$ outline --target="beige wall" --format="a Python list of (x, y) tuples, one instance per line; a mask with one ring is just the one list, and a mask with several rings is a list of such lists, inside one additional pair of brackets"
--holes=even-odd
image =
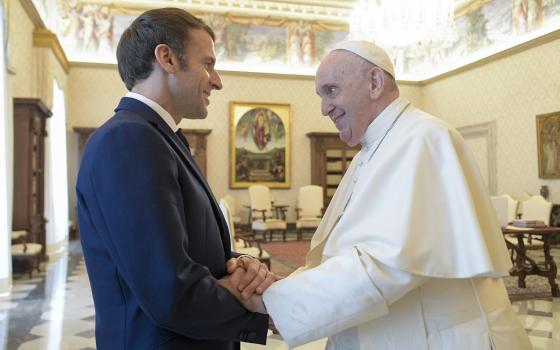
[(33, 23), (24, 10), (19, 1), (8, 1), (9, 8), (8, 31), (9, 49), (8, 50), (9, 60), (9, 67), (15, 71), (16, 75), (10, 75), (9, 84), (9, 95), (11, 101), (11, 97), (33, 97), (32, 86), (32, 59), (33, 55), (32, 38), (32, 34), (34, 27)]
[[(543, 180), (538, 178), (535, 121), (535, 115), (560, 110), (560, 65), (556, 64), (560, 48), (560, 38), (540, 45), (421, 86), (401, 85), (401, 93), (418, 106), (458, 127), (491, 121), (497, 122), (498, 192), (516, 195), (524, 191), (536, 193), (542, 184), (550, 185), (552, 201), (560, 203), (560, 180)], [(278, 202), (294, 207), (297, 188), (310, 182), (310, 159), (309, 141), (305, 134), (312, 131), (335, 131), (329, 120), (320, 115), (320, 102), (314, 91), (313, 78), (224, 72), (222, 76), (225, 90), (213, 93), (208, 119), (200, 121), (183, 121), (180, 127), (213, 129), (208, 140), (208, 179), (217, 197), (230, 193), (238, 199), (237, 209), (248, 202), (246, 190), (229, 190), (229, 105), (229, 101), (268, 102), (289, 103), (292, 108), (292, 188), (288, 190), (273, 190)], [(70, 193), (74, 192), (77, 163), (77, 136), (71, 129), (76, 126), (100, 126), (111, 114), (121, 96), (126, 92), (114, 65), (81, 66), (74, 65), (67, 76), (49, 49), (32, 47), (33, 24), (18, 1), (11, 1), (9, 25), (10, 41), (10, 67), (14, 69), (9, 81), (10, 97), (41, 97), (50, 107), (52, 96), (52, 79), (56, 77), (66, 91), (68, 118), (69, 177)], [(70, 204), (71, 218), (75, 218), (75, 199), (71, 196)], [(295, 216), (291, 209), (290, 220)]]
[(560, 179), (551, 180), (539, 179), (538, 174), (536, 135), (536, 115), (560, 110), (560, 38), (538, 46), (440, 80), (422, 87), (424, 96), (424, 109), (457, 127), (492, 121), (497, 122), (497, 177), (498, 193), (508, 193), (515, 196), (523, 192), (538, 193), (541, 185), (549, 185), (551, 200), (556, 203), (560, 203)]
[[(238, 213), (246, 218), (247, 213), (241, 206), (250, 202), (246, 190), (229, 190), (229, 101), (280, 103), (287, 103), (291, 105), (292, 159), (292, 189), (272, 190), (277, 203), (290, 205), (289, 220), (296, 220), (294, 211), (297, 189), (301, 186), (310, 184), (310, 144), (306, 133), (314, 131), (336, 131), (329, 119), (320, 114), (320, 101), (315, 92), (313, 77), (289, 77), (274, 75), (258, 75), (225, 72), (221, 74), (224, 86), (223, 90), (213, 92), (208, 117), (204, 120), (183, 120), (180, 126), (184, 128), (200, 128), (213, 130), (208, 138), (208, 180), (217, 198), (229, 193), (236, 197)], [(121, 96), (126, 93), (115, 66), (103, 66), (81, 67), (72, 67), (69, 78), (70, 90), (69, 126), (99, 126), (111, 115)], [(403, 94), (408, 96), (416, 103), (421, 103), (421, 92), (417, 86), (402, 86)], [(76, 154), (70, 156), (73, 161), (72, 168), (76, 169)], [(74, 150), (77, 150), (77, 141), (74, 137)]]

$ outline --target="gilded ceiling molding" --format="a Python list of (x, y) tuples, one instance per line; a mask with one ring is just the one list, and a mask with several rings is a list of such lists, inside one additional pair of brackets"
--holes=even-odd
[(116, 63), (109, 63), (89, 62), (77, 62), (74, 61), (70, 62), (70, 68), (90, 68), (103, 69), (107, 69), (116, 70), (118, 67)]
[(299, 20), (316, 21), (314, 20), (345, 24), (352, 10), (353, 2), (319, 1), (292, 1), (222, 0), (190, 0), (168, 1), (145, 1), (141, 2), (129, 1), (113, 1), (89, 0), (87, 1), (80, 1), (81, 4), (92, 4), (110, 6), (116, 9), (120, 14), (138, 14), (148, 9), (170, 6), (182, 8), (194, 12), (240, 15), (247, 17), (286, 18)]
[(36, 28), (46, 28), (46, 26), (44, 22), (32, 1), (33, 0), (20, 0), (20, 2), (25, 11)]
[(550, 42), (555, 40), (560, 39), (560, 29), (559, 29), (552, 32), (512, 47), (503, 51), (494, 54), (476, 61), (430, 78), (418, 81), (419, 85), (422, 86), (430, 84), (449, 77), (481, 66), (513, 55)]
[(455, 7), (454, 16), (455, 19), (469, 14), (483, 7), (494, 0), (464, 0), (457, 3)]
[(38, 47), (45, 47), (50, 48), (57, 59), (66, 73), (68, 74), (70, 65), (65, 53), (57, 37), (54, 33), (47, 29), (42, 28), (38, 28), (33, 31), (33, 46)]
[[(252, 77), (285, 79), (304, 80), (315, 81), (315, 75), (295, 74), (275, 73), (267, 72), (250, 72), (238, 71), (223, 69), (216, 69), (222, 75), (229, 75), (247, 77)], [(70, 68), (85, 68), (104, 69), (117, 70), (117, 64), (113, 63), (78, 62), (70, 62)], [(399, 85), (414, 86), (418, 86), (422, 85), (422, 82), (416, 81), (397, 80)]]

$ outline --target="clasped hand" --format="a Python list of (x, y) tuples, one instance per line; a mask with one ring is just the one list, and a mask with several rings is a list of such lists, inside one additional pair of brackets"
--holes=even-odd
[(269, 271), (266, 265), (255, 259), (248, 257), (241, 257), (239, 258), (233, 258), (227, 261), (227, 269), (228, 275), (219, 280), (218, 283), (236, 297), (242, 305), (252, 312), (267, 313), (262, 299), (262, 293), (274, 282), (282, 278)]

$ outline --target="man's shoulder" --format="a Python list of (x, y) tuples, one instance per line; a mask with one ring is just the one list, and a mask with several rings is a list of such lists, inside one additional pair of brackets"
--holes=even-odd
[(161, 136), (157, 131), (156, 127), (136, 113), (128, 110), (119, 110), (110, 118), (92, 133), (85, 146), (82, 161), (87, 161), (100, 153), (111, 153), (113, 150), (126, 148), (133, 149), (137, 146), (143, 144), (151, 144), (153, 140), (161, 141)]
[(113, 138), (115, 134), (126, 133), (130, 133), (135, 131), (148, 130), (152, 131), (154, 129), (148, 121), (147, 121), (138, 114), (132, 111), (126, 110), (119, 110), (103, 124), (93, 132), (88, 142), (89, 143), (93, 143), (96, 141), (107, 138), (109, 135), (113, 135), (109, 140)]

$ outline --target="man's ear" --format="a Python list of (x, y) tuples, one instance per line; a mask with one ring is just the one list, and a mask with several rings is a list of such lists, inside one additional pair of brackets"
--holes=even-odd
[(367, 74), (370, 91), (370, 96), (373, 98), (378, 98), (383, 91), (386, 83), (386, 78), (384, 72), (380, 67), (374, 66), (369, 70)]
[(178, 58), (173, 51), (168, 45), (164, 44), (158, 44), (154, 50), (154, 54), (157, 62), (161, 67), (165, 71), (170, 74), (176, 73), (180, 68), (180, 63)]

